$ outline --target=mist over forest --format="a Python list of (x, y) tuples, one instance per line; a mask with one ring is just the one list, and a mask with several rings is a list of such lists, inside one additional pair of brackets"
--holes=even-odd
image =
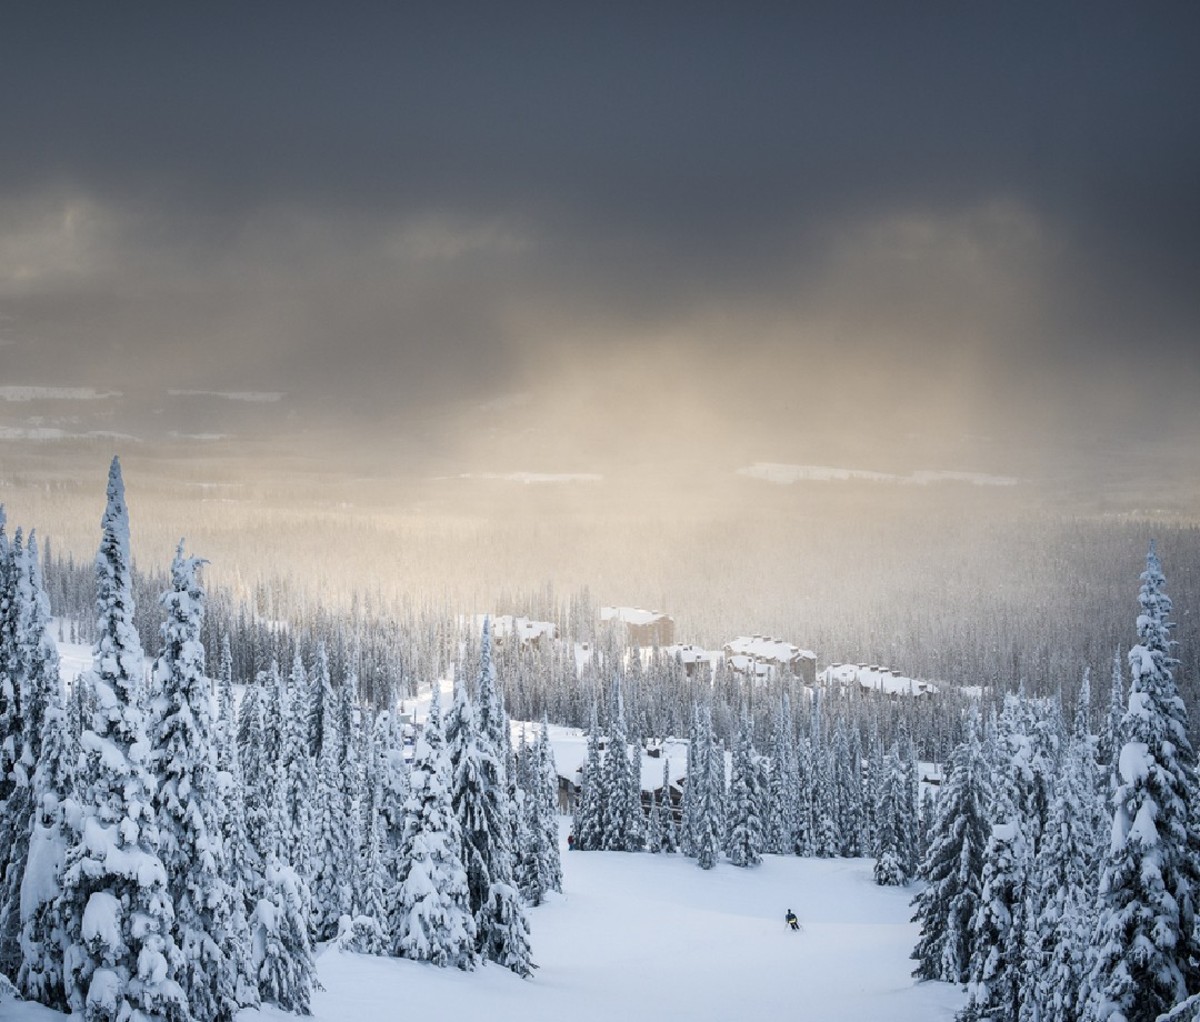
[[(556, 622), (565, 638), (595, 639), (599, 621), (580, 619), (579, 606), (634, 605), (665, 611), (677, 620), (676, 639), (716, 650), (736, 635), (773, 634), (817, 653), (819, 667), (838, 662), (878, 664), (946, 685), (987, 686), (996, 697), (1023, 684), (1032, 695), (1062, 693), (1069, 704), (1085, 670), (1106, 679), (1114, 654), (1132, 643), (1136, 585), (1149, 539), (1156, 540), (1175, 598), (1180, 687), (1194, 717), (1200, 645), (1195, 609), (1200, 591), (1200, 531), (1186, 513), (1187, 491), (1168, 482), (1112, 488), (1087, 502), (1072, 491), (1070, 474), (981, 485), (959, 480), (918, 483), (855, 479), (774, 484), (726, 470), (678, 475), (635, 471), (562, 482), (529, 482), (480, 473), (415, 479), (330, 472), (281, 458), (269, 469), (243, 473), (228, 461), (176, 463), (139, 454), (126, 459), (135, 561), (146, 583), (147, 648), (153, 648), (155, 592), (180, 536), (209, 563), (205, 577), (234, 607), (243, 604), (263, 619), (311, 626), (316, 619), (365, 613), (412, 627), (417, 620), (453, 623), (462, 615), (516, 613)], [(76, 478), (40, 479), (35, 459), (7, 474), (5, 496), (10, 524), (36, 526), (57, 559), (90, 566), (104, 460), (82, 449)], [(393, 654), (412, 669), (413, 657), (396, 648)]]

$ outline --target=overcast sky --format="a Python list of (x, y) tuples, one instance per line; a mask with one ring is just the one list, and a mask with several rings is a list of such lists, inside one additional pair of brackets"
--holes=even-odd
[[(0, 48), (0, 386), (69, 386), (121, 391), (130, 413), (106, 412), (115, 429), (212, 429), (168, 391), (282, 392), (282, 400), (256, 402), (252, 428), (285, 431), (305, 421), (349, 441), (367, 427), (422, 432), (447, 460), (481, 453), (475, 439), (498, 424), (509, 468), (587, 470), (596, 449), (667, 437), (663, 451), (693, 455), (718, 439), (730, 459), (814, 460), (820, 430), (863, 431), (867, 445), (898, 430), (1009, 437), (1068, 434), (1195, 436), (1200, 417), (1200, 5), (1183, 4), (830, 4), (823, 14), (777, 4), (426, 4), (111, 4), (51, 2), (6, 8)], [(0, 427), (21, 428), (30, 410), (0, 403)], [(533, 436), (523, 465), (508, 441)]]

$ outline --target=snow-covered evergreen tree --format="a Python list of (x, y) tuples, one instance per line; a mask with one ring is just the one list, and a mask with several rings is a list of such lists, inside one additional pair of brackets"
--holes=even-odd
[(530, 783), (531, 827), (533, 838), (537, 845), (542, 887), (544, 891), (562, 891), (563, 876), (559, 843), (558, 814), (558, 774), (549, 735), (549, 723), (544, 719), (532, 752), (533, 775)]
[(603, 767), (605, 777), (603, 787), (605, 798), (602, 805), (601, 846), (604, 850), (625, 851), (639, 851), (643, 846), (643, 815), (640, 796), (640, 746), (634, 749), (635, 760), (631, 759), (627, 736), (625, 716), (619, 676), (614, 681), (613, 709), (610, 713), (609, 737)]
[(61, 704), (58, 651), (49, 632), (51, 616), (41, 572), (36, 535), (31, 533), (26, 548), (15, 542), (11, 555), (13, 612), (7, 620), (16, 627), (10, 643), (10, 672), (18, 698), (20, 728), (12, 759), (11, 784), (8, 797), (0, 807), (0, 850), (0, 867), (0, 970), (16, 980), (20, 966), (21, 892), (38, 807), (32, 781), (40, 761), (47, 713), (53, 701)]
[(396, 955), (471, 970), (477, 961), (475, 919), (470, 905), (466, 872), (460, 859), (461, 835), (451, 796), (450, 761), (442, 729), (438, 697), (435, 689), (428, 719), (415, 746), (410, 776), (410, 792), (404, 808), (404, 829), (399, 855), (396, 883), (388, 893), (389, 923), (393, 950)]
[(231, 947), (231, 962), (238, 971), (235, 978), (238, 1004), (253, 1006), (259, 1002), (258, 984), (254, 970), (253, 950), (250, 944), (249, 919), (265, 881), (265, 875), (248, 835), (245, 810), (246, 796), (237, 739), (238, 720), (233, 691), (232, 658), (227, 634), (222, 640), (218, 686), (218, 711), (214, 729), (214, 745), (219, 793), (217, 823), (224, 852), (224, 874), (236, 896), (231, 906), (231, 943), (246, 946), (243, 954), (240, 946)]
[(954, 748), (932, 826), (930, 844), (917, 874), (926, 884), (913, 900), (914, 921), (921, 925), (921, 935), (911, 957), (918, 963), (913, 975), (919, 979), (934, 979), (959, 984), (967, 982), (975, 944), (972, 926), (979, 905), (984, 852), (990, 831), (987, 810), (991, 795), (990, 769), (984, 757), (975, 720), (973, 716), (967, 720), (965, 740)]
[(1037, 865), (1037, 948), (1040, 953), (1039, 968), (1030, 970), (1031, 1000), (1038, 1006), (1041, 1022), (1081, 1022), (1084, 1006), (1082, 985), (1087, 973), (1088, 953), (1094, 925), (1094, 901), (1096, 866), (1100, 856), (1100, 805), (1092, 740), (1087, 731), (1088, 682), (1085, 675), (1075, 727), (1062, 757), (1048, 823)]
[(481, 645), (481, 664), (477, 687), (480, 697), (480, 715), (478, 719), (464, 684), (458, 684), (446, 736), (452, 765), (452, 804), (462, 832), (462, 860), (467, 876), (470, 906), (475, 919), (477, 947), (485, 958), (503, 965), (523, 976), (530, 970), (528, 921), (513, 881), (512, 814), (505, 771), (508, 743), (507, 727), (497, 693), (492, 660), (490, 626), (485, 622)]
[(882, 787), (875, 814), (876, 824), (876, 843), (874, 873), (875, 883), (885, 886), (902, 886), (911, 879), (902, 846), (904, 824), (903, 815), (907, 808), (905, 797), (906, 777), (895, 742), (884, 761)]
[(265, 870), (266, 863), (273, 851), (269, 838), (269, 822), (272, 811), (273, 765), (266, 759), (265, 740), (264, 701), (262, 694), (271, 681), (269, 672), (258, 672), (254, 683), (246, 686), (240, 705), (237, 710), (236, 747), (240, 772), (238, 788), (242, 797), (243, 817), (247, 850), (260, 872)]
[(1017, 805), (1020, 769), (1000, 769), (989, 808), (992, 827), (984, 855), (978, 908), (972, 921), (972, 948), (968, 980), (970, 1001), (961, 1018), (993, 1022), (1019, 1022), (1023, 986), (1034, 979), (1026, 973), (1025, 941), (1027, 934), (1028, 884), (1031, 862), (1025, 829), (1032, 822)]
[(765, 826), (766, 849), (776, 854), (789, 855), (794, 853), (798, 824), (800, 786), (795, 731), (789, 698), (785, 691), (772, 716), (771, 733), (771, 765), (768, 798), (769, 811)]
[(53, 693), (46, 706), (41, 746), (31, 784), (32, 801), (35, 811), (20, 891), (21, 919), (20, 949), (22, 958), (16, 984), (24, 997), (63, 1012), (68, 1009), (63, 969), (66, 948), (69, 941), (67, 907), (60, 898), (60, 881), (68, 841), (78, 826), (79, 810), (75, 795), (75, 775), (79, 746), (70, 726), (60, 690)]
[(359, 915), (363, 911), (360, 863), (363, 840), (362, 824), (363, 820), (362, 795), (364, 788), (363, 776), (361, 712), (358, 703), (358, 676), (352, 669), (347, 675), (340, 689), (339, 710), (339, 734), (343, 757), (341, 773), (342, 799), (344, 808), (347, 844), (343, 865), (344, 874), (349, 886), (349, 898), (352, 915)]
[(0, 505), (0, 975), (15, 976), (20, 964), (15, 921), (5, 907), (6, 891), (12, 888), (13, 878), (8, 861), (15, 851), (18, 860), (22, 854), (18, 847), (21, 827), (18, 818), (21, 814), (18, 802), (27, 801), (27, 793), (20, 792), (17, 780), (17, 765), (21, 755), (22, 733), (21, 697), (22, 680), (17, 661), (18, 620), (23, 602), (20, 593), (24, 561), (22, 554), (22, 533), (19, 528), (11, 545), (4, 530), (4, 513)]
[(345, 730), (343, 709), (337, 696), (328, 689), (322, 714), (322, 733), (317, 771), (312, 854), (313, 873), (311, 882), (312, 908), (311, 926), (314, 940), (326, 940), (337, 934), (340, 917), (354, 913), (354, 877), (357, 865), (358, 846), (353, 823), (353, 807), (347, 781), (349, 772), (348, 735)]
[(101, 544), (95, 561), (98, 616), (92, 682), (98, 704), (91, 729), (84, 732), (77, 787), (81, 813), (67, 853), (59, 898), (66, 928), (64, 978), (69, 1006), (91, 1022), (115, 1022), (129, 1018), (187, 1019), (187, 997), (178, 981), (182, 959), (172, 937), (173, 908), (159, 846), (153, 801), (156, 787), (144, 717), (143, 653), (134, 625), (128, 517), (119, 462), (115, 457), (110, 468)]
[(306, 880), (312, 876), (313, 797), (315, 786), (315, 770), (309, 744), (308, 679), (300, 653), (297, 648), (290, 674), (283, 688), (280, 699), (283, 718), (283, 739), (278, 773), (284, 789), (285, 810), (283, 824), (281, 858), (292, 865), (300, 876)]
[(1128, 653), (1131, 681), (1128, 707), (1121, 726), (1122, 739), (1110, 841), (1100, 882), (1099, 913), (1094, 940), (1097, 951), (1090, 983), (1089, 1017), (1098, 1022), (1151, 1022), (1196, 991), (1200, 978), (1200, 944), (1195, 911), (1200, 872), (1196, 821), (1191, 817), (1196, 791), (1195, 758), (1187, 731), (1187, 714), (1173, 677), (1171, 605), (1159, 559), (1151, 541), (1139, 596), (1138, 643)]
[(582, 772), (580, 790), (574, 806), (573, 831), (576, 850), (598, 850), (603, 847), (603, 809), (606, 798), (606, 780), (600, 746), (600, 735), (596, 707), (593, 703), (587, 741), (586, 761)]
[(556, 818), (557, 794), (557, 779), (548, 734), (548, 725), (544, 722), (534, 745), (527, 745), (523, 731), (518, 773), (522, 839), (516, 844), (518, 876), (518, 887), (527, 903), (535, 906), (541, 904), (548, 890), (561, 890), (561, 863), (558, 848), (558, 832)]
[[(248, 749), (258, 756), (260, 776), (257, 795), (261, 817), (252, 836), (260, 881), (249, 920), (253, 967), (261, 1000), (300, 1014), (309, 1014), (312, 994), (317, 985), (310, 935), (313, 930), (313, 898), (305, 878), (282, 856), (288, 817), (287, 792), (282, 769), (286, 690), (274, 661), (268, 671), (258, 673), (260, 697)], [(273, 748), (275, 759), (267, 758)]]
[(1109, 786), (1107, 793), (1110, 797), (1115, 792), (1119, 770), (1119, 756), (1123, 744), (1122, 733), (1122, 724), (1128, 705), (1128, 693), (1125, 683), (1119, 646), (1114, 652), (1112, 664), (1108, 706), (1100, 733), (1098, 760), (1107, 775), (1106, 780)]
[[(6, 520), (3, 505), (0, 505), (0, 808), (6, 805), (15, 785), (13, 770), (19, 754), (21, 723), (19, 698), (20, 688), (16, 665), (16, 638), (18, 631), (17, 619), (20, 604), (17, 593), (20, 559), (20, 544), (19, 531), (15, 546), (10, 542), (5, 531)], [(7, 849), (13, 837), (6, 816), (0, 812), (0, 848)], [(0, 872), (4, 869), (6, 852), (0, 852)]]
[(747, 713), (742, 713), (732, 766), (732, 774), (729, 795), (726, 853), (731, 863), (742, 867), (755, 866), (762, 862), (763, 841), (763, 822), (759, 816), (761, 801), (758, 789), (758, 773), (756, 767), (756, 756), (752, 743), (752, 727)]
[(664, 756), (662, 786), (656, 798), (653, 811), (651, 831), (653, 836), (648, 838), (648, 846), (651, 852), (673, 853), (679, 851), (678, 828), (676, 823), (671, 791), (670, 761)]
[(314, 961), (308, 935), (309, 925), (308, 893), (302, 879), (291, 866), (281, 861), (277, 854), (271, 854), (265, 865), (262, 889), (250, 919), (253, 962), (261, 999), (287, 1011), (305, 1015), (310, 1014), (312, 994), (317, 985)]
[(167, 614), (161, 630), (163, 646), (155, 664), (152, 702), (159, 784), (155, 800), (160, 854), (175, 912), (172, 932), (184, 964), (178, 975), (195, 1022), (228, 1022), (240, 1006), (237, 979), (242, 970), (235, 958), (249, 955), (248, 932), (235, 926), (234, 905), (244, 895), (229, 885), (225, 851), (220, 831), (220, 784), (216, 759), (211, 686), (205, 674), (205, 651), (201, 640), (205, 596), (197, 574), (203, 561), (185, 555), (181, 540), (171, 567), (171, 588), (160, 601)]
[(691, 814), (690, 828), (694, 854), (701, 869), (711, 869), (717, 863), (723, 843), (723, 832), (725, 797), (725, 767), (723, 747), (713, 732), (710, 708), (700, 707), (695, 731), (693, 757), (694, 776), (688, 776), (687, 784), (696, 783), (689, 809)]
[(833, 774), (835, 824), (838, 832), (837, 852), (843, 857), (857, 857), (863, 853), (862, 838), (866, 825), (863, 797), (861, 755), (857, 733), (852, 744), (845, 719), (840, 716), (835, 730), (833, 748)]

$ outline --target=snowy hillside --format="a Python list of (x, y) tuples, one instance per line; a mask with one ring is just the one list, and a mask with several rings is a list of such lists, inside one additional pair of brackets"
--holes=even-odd
[[(874, 885), (870, 860), (766, 858), (760, 867), (746, 871), (724, 864), (707, 873), (683, 857), (599, 852), (564, 853), (565, 894), (530, 913), (537, 973), (528, 982), (493, 964), (469, 974), (398, 959), (345, 954), (327, 946), (318, 959), (318, 973), (325, 990), (314, 995), (313, 1011), (316, 1022), (366, 1022), (394, 1018), (488, 1018), (497, 1022), (610, 1022), (613, 1017), (706, 1020), (751, 1020), (802, 1017), (808, 1022), (948, 1022), (965, 999), (952, 985), (912, 981), (909, 956), (918, 932), (909, 921), (909, 891)], [(37, 1005), (0, 1001), (0, 1016), (7, 1022), (48, 1022), (65, 1017)], [(296, 1018), (273, 1008), (240, 1012), (239, 1022)], [(802, 932), (787, 932), (782, 916), (789, 906), (800, 916)]]

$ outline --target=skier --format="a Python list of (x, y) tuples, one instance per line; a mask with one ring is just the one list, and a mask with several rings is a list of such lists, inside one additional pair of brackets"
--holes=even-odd
[(792, 931), (799, 930), (799, 926), (798, 919), (789, 907), (785, 916), (785, 921)]

